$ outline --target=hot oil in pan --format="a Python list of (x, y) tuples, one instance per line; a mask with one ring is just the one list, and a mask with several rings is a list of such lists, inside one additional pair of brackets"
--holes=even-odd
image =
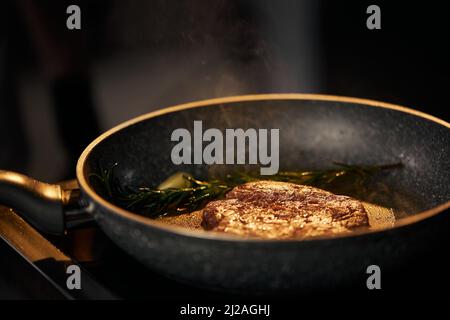
[(362, 202), (364, 207), (366, 210), (369, 220), (370, 227), (374, 229), (380, 229), (384, 228), (393, 227), (396, 221), (395, 216), (393, 209), (366, 202)]
[[(355, 190), (351, 188), (341, 188), (347, 190), (344, 193), (335, 191), (336, 194), (344, 194), (352, 196), (360, 200), (366, 210), (369, 220), (370, 229), (381, 229), (393, 227), (398, 219), (419, 212), (420, 207), (416, 200), (411, 196), (407, 196), (391, 189), (384, 184), (378, 183), (362, 190)], [(176, 216), (164, 216), (157, 219), (162, 222), (192, 230), (202, 230), (201, 224), (202, 220), (202, 210), (184, 214)]]

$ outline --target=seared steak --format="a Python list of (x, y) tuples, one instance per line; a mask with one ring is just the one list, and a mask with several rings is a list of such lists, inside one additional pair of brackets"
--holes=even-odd
[(202, 218), (202, 225), (204, 229), (234, 234), (249, 237), (272, 238), (282, 239), (293, 238), (301, 238), (330, 235), (349, 232), (353, 229), (369, 225), (367, 214), (361, 202), (346, 196), (336, 195), (326, 191), (312, 187), (281, 182), (267, 181), (258, 181), (244, 184), (236, 187), (227, 194), (225, 199), (211, 202), (203, 209)]

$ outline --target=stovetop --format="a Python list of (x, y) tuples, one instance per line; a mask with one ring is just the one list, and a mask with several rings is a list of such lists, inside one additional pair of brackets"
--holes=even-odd
[[(68, 231), (65, 236), (61, 237), (50, 236), (41, 234), (21, 218), (11, 209), (0, 207), (0, 289), (0, 298), (75, 299), (142, 299), (182, 301), (186, 299), (205, 300), (228, 298), (233, 296), (200, 289), (189, 285), (185, 285), (154, 272), (133, 259), (120, 249), (96, 226)], [(82, 290), (68, 289), (66, 283), (69, 275), (66, 271), (69, 265), (76, 265), (80, 267), (81, 273), (81, 284)], [(9, 293), (4, 298), (5, 292)]]
[[(128, 255), (118, 247), (96, 226), (67, 231), (65, 236), (59, 237), (44, 235), (32, 227), (11, 209), (0, 206), (0, 299), (131, 299), (150, 300), (156, 303), (169, 301), (178, 305), (185, 303), (240, 303), (244, 301), (277, 303), (282, 301), (283, 305), (288, 301), (299, 300), (299, 295), (265, 296), (246, 296), (213, 291), (178, 282), (149, 269)], [(383, 290), (368, 291), (364, 285), (365, 280), (334, 292), (330, 291), (331, 297), (347, 295), (366, 298), (437, 297), (449, 297), (450, 278), (447, 274), (450, 264), (445, 253), (449, 242), (445, 241), (438, 247), (430, 248), (429, 256), (422, 257), (418, 256), (408, 265), (400, 266), (397, 272), (383, 275)], [(69, 275), (66, 271), (69, 265), (78, 265), (81, 271), (81, 290), (67, 288), (67, 281)], [(322, 298), (323, 294), (309, 293), (302, 298), (318, 297)]]

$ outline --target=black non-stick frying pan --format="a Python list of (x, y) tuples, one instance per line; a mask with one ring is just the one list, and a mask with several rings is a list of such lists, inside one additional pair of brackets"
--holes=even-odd
[[(394, 105), (362, 99), (317, 95), (287, 94), (270, 94), (234, 97), (190, 103), (161, 110), (135, 118), (106, 132), (89, 145), (79, 159), (76, 172), (79, 189), (45, 184), (16, 173), (0, 171), (0, 202), (15, 208), (31, 223), (46, 233), (62, 234), (66, 227), (78, 223), (85, 213), (92, 216), (109, 237), (124, 250), (150, 268), (173, 278), (200, 286), (229, 290), (259, 292), (320, 288), (362, 278), (368, 265), (375, 264), (388, 268), (407, 265), (417, 252), (428, 250), (443, 227), (448, 226), (450, 201), (450, 124), (420, 112)], [(207, 165), (173, 165), (170, 156), (174, 144), (170, 139), (173, 130), (179, 128), (192, 129), (194, 120), (203, 120), (203, 128), (280, 128), (280, 168), (328, 168), (333, 161), (358, 164), (381, 164), (403, 162), (404, 168), (382, 176), (381, 180), (393, 190), (409, 196), (415, 204), (404, 216), (398, 216), (395, 226), (380, 230), (366, 230), (339, 237), (304, 240), (266, 240), (244, 239), (204, 231), (184, 229), (147, 218), (115, 206), (100, 196), (99, 188), (89, 178), (90, 173), (99, 171), (99, 166), (107, 168), (118, 162), (115, 173), (125, 185), (136, 186), (152, 184), (157, 185), (176, 171), (187, 171), (198, 177), (207, 176)]]

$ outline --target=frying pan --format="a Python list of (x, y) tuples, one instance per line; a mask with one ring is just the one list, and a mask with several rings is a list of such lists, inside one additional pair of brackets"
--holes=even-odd
[[(150, 268), (177, 280), (209, 288), (245, 292), (280, 292), (326, 288), (357, 280), (365, 279), (367, 266), (375, 264), (386, 269), (407, 266), (419, 252), (428, 250), (447, 233), (450, 202), (450, 126), (447, 122), (408, 108), (370, 100), (323, 95), (283, 94), (263, 94), (215, 99), (185, 104), (160, 110), (135, 118), (104, 133), (88, 146), (79, 159), (76, 170), (78, 186), (46, 184), (13, 172), (0, 171), (0, 203), (13, 207), (28, 221), (43, 232), (63, 235), (64, 230), (93, 217), (106, 234), (121, 248)], [(330, 238), (316, 238), (308, 240), (274, 240), (246, 239), (202, 231), (185, 229), (147, 218), (120, 208), (104, 199), (98, 186), (89, 178), (90, 174), (118, 163), (115, 173), (125, 186), (156, 185), (175, 172), (186, 171), (197, 177), (207, 177), (208, 165), (174, 165), (169, 157), (174, 144), (170, 139), (172, 131), (178, 128), (193, 129), (193, 120), (203, 120), (203, 128), (280, 128), (280, 169), (326, 168), (334, 161), (358, 164), (380, 164), (402, 162), (405, 168), (383, 175), (380, 179), (394, 190), (407, 194), (416, 204), (414, 209), (397, 218), (395, 226), (378, 230), (369, 229)]]

